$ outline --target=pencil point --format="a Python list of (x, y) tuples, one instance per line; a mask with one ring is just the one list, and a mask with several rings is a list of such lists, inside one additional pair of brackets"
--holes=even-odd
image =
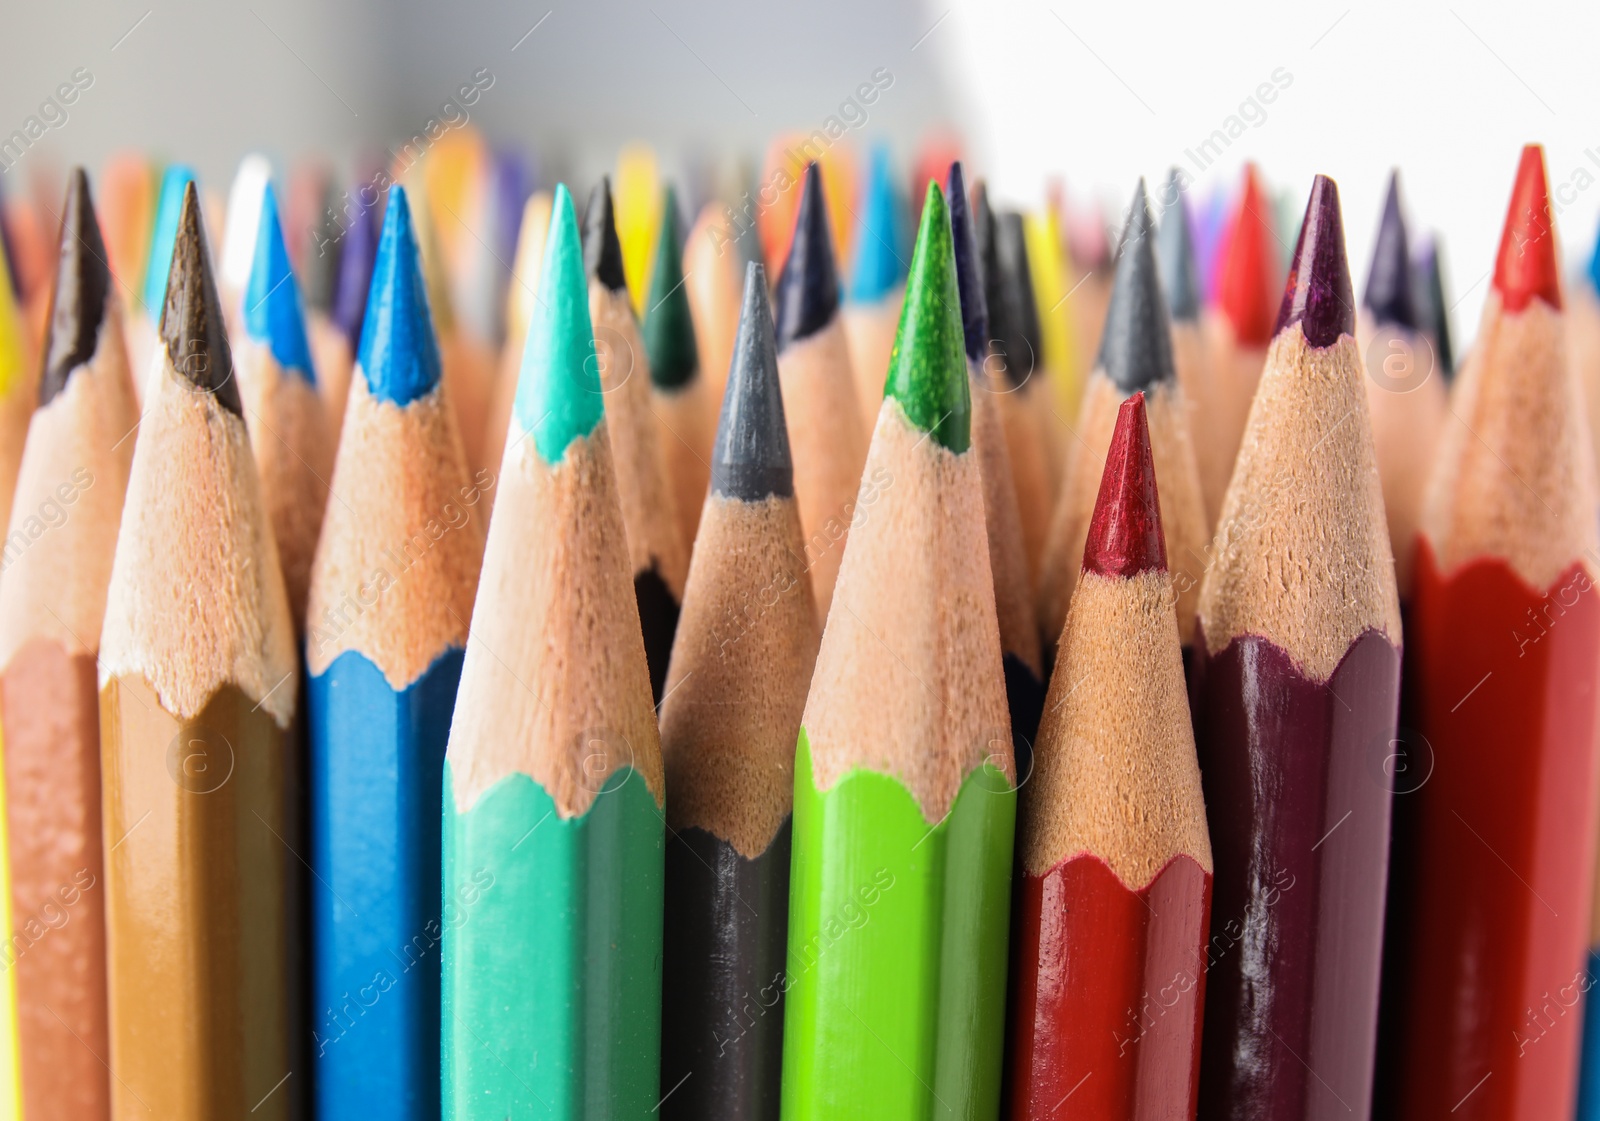
[(278, 365), (286, 371), (294, 371), (313, 385), (315, 380), (299, 292), (284, 240), (274, 188), (268, 182), (262, 193), (253, 260), (245, 288), (243, 307), (244, 327), (251, 340), (268, 345)]
[(885, 396), (897, 399), (910, 422), (953, 453), (966, 452), (970, 441), (970, 402), (963, 333), (948, 210), (940, 187), (930, 180), (911, 262), (906, 297), (889, 363)]
[(1228, 223), (1216, 274), (1216, 300), (1222, 312), (1232, 325), (1238, 343), (1251, 346), (1265, 346), (1272, 338), (1277, 295), (1273, 283), (1271, 210), (1260, 184), (1255, 164), (1247, 164), (1238, 206)]
[(1166, 570), (1166, 551), (1143, 392), (1137, 392), (1121, 403), (1087, 536), (1082, 571), (1109, 577), (1131, 577), (1144, 572)]
[(1354, 298), (1345, 249), (1337, 186), (1333, 180), (1321, 174), (1315, 176), (1286, 285), (1274, 335), (1299, 322), (1310, 345), (1318, 347), (1331, 346), (1343, 334), (1354, 335)]
[(1120, 244), (1112, 290), (1102, 337), (1098, 365), (1124, 395), (1176, 379), (1170, 330), (1155, 254), (1155, 231), (1142, 178), (1136, 189)]
[(807, 165), (793, 239), (775, 290), (777, 343), (780, 351), (822, 329), (835, 317), (839, 304), (839, 288), (820, 171), (816, 162)]
[(698, 369), (699, 362), (687, 289), (683, 272), (683, 250), (675, 191), (669, 184), (663, 192), (663, 212), (641, 334), (648, 359), (653, 385), (666, 390), (678, 389), (688, 384)]
[(242, 406), (233, 371), (225, 321), (221, 309), (200, 214), (198, 195), (193, 180), (185, 183), (158, 330), (174, 370), (197, 388), (212, 394), (222, 406), (242, 418)]
[(523, 433), (531, 434), (537, 451), (546, 464), (556, 466), (573, 440), (589, 436), (604, 417), (604, 403), (588, 303), (588, 289), (582, 243), (570, 194), (563, 183), (556, 188), (535, 305), (521, 364), (514, 408), (515, 420)]
[(603, 176), (591, 192), (584, 219), (583, 260), (587, 272), (613, 292), (626, 292), (626, 280), (622, 251), (616, 227), (609, 177)]
[(879, 142), (872, 151), (866, 195), (855, 237), (855, 258), (850, 291), (850, 300), (860, 303), (876, 302), (885, 298), (902, 279), (901, 221), (899, 200), (894, 185), (887, 146)]
[(989, 327), (989, 316), (972, 215), (965, 188), (963, 170), (959, 160), (950, 165), (946, 187), (947, 204), (949, 209), (958, 291), (960, 296), (966, 353), (969, 361), (981, 365), (984, 359)]
[(793, 496), (793, 471), (777, 365), (775, 333), (768, 297), (765, 270), (759, 263), (747, 264), (742, 310), (718, 426), (712, 462), (711, 485), (715, 494), (745, 501), (759, 501), (769, 496), (789, 497)]
[(1435, 234), (1420, 239), (1413, 270), (1416, 287), (1414, 299), (1419, 323), (1430, 333), (1437, 365), (1448, 382), (1454, 376), (1455, 368), (1449, 321), (1449, 309), (1445, 300), (1442, 275), (1441, 251)]
[(358, 360), (372, 395), (401, 407), (433, 391), (442, 377), (440, 355), (434, 331), (406, 189), (397, 185), (391, 188), (364, 321)]
[(1391, 175), (1363, 301), (1376, 326), (1392, 325), (1415, 331), (1419, 326), (1413, 295), (1414, 285), (1406, 227), (1400, 204), (1398, 170)]
[(359, 346), (374, 269), (378, 238), (375, 207), (367, 207), (357, 202), (358, 209), (352, 221), (339, 240), (339, 265), (331, 317), (354, 351)]
[(1535, 296), (1554, 309), (1561, 309), (1558, 257), (1550, 209), (1542, 146), (1530, 143), (1523, 150), (1507, 214), (1495, 267), (1493, 282), (1507, 311), (1522, 311)]
[(974, 225), (989, 317), (990, 342), (1008, 387), (1014, 389), (1026, 383), (1040, 360), (1038, 315), (1034, 300), (1021, 215), (996, 215), (990, 206), (986, 186), (981, 180), (974, 186)]
[(195, 173), (186, 165), (175, 164), (167, 167), (163, 175), (149, 247), (143, 296), (145, 308), (153, 310), (161, 308), (167, 291), (168, 277), (187, 186), (195, 180)]
[(111, 282), (106, 250), (93, 206), (86, 171), (80, 166), (72, 170), (63, 210), (57, 268), (40, 385), (39, 405), (46, 405), (65, 388), (73, 371), (94, 357)]
[(1163, 214), (1158, 238), (1159, 258), (1170, 317), (1175, 321), (1197, 321), (1203, 304), (1187, 207), (1182, 191), (1183, 173), (1174, 167), (1169, 174), (1166, 190), (1166, 208)]
[(1587, 267), (1587, 276), (1592, 288), (1600, 294), (1600, 233), (1598, 233)]

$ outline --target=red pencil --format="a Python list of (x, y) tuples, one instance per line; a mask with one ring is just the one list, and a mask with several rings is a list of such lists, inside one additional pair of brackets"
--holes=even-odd
[(1022, 796), (1012, 1069), (1013, 1121), (1055, 1121), (1193, 1117), (1197, 1093), (1212, 859), (1195, 750), (1143, 394), (1137, 392), (1120, 406), (1035, 751), (1035, 771)]
[(1530, 144), (1523, 152), (1478, 339), (1454, 386), (1451, 413), (1426, 499), (1417, 551), (1406, 666), (1409, 720), (1431, 748), (1432, 776), (1404, 801), (1407, 829), (1397, 832), (1396, 876), (1410, 885), (1411, 914), (1391, 920), (1391, 952), (1400, 955), (1388, 997), (1397, 1028), (1395, 1115), (1415, 1121), (1546, 1121), (1571, 1116), (1581, 1022), (1576, 1006), (1594, 981), (1584, 972), (1595, 816), (1595, 687), (1600, 660), (1600, 604), (1592, 589), (1598, 563), (1595, 500), (1579, 386), (1566, 365), (1558, 260), (1541, 149)]

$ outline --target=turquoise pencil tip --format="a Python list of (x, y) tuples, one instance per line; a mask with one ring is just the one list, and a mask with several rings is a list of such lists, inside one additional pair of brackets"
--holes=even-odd
[(583, 247), (571, 196), (564, 184), (557, 187), (552, 204), (551, 223), (544, 250), (539, 295), (528, 330), (513, 412), (521, 431), (532, 435), (537, 452), (547, 465), (558, 465), (571, 442), (592, 433), (605, 414), (589, 309)]
[(853, 302), (868, 303), (883, 300), (903, 279), (901, 236), (902, 222), (900, 201), (894, 185), (888, 150), (885, 145), (879, 144), (873, 149), (868, 181), (855, 238), (855, 259), (849, 296)]
[(144, 305), (153, 316), (158, 314), (164, 303), (173, 250), (176, 240), (186, 185), (196, 179), (193, 169), (186, 165), (174, 164), (166, 168), (161, 186), (148, 257), (143, 296)]
[(264, 189), (253, 263), (244, 295), (244, 327), (250, 339), (268, 346), (281, 368), (294, 371), (311, 383), (315, 382), (299, 288), (286, 249), (274, 188), (270, 183)]
[(358, 360), (373, 396), (401, 406), (433, 391), (441, 379), (441, 360), (431, 318), (408, 201), (403, 187), (393, 186), (390, 193), (368, 299)]

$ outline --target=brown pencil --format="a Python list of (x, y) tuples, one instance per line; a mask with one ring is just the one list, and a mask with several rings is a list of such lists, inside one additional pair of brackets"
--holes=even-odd
[(70, 1117), (98, 1121), (110, 1118), (105, 958), (104, 874), (102, 865), (99, 708), (95, 661), (138, 415), (122, 332), (122, 317), (84, 171), (77, 169), (70, 180), (61, 228), (60, 257), (45, 349), (40, 408), (35, 414), (19, 474), (15, 526), (6, 539), (0, 584), (0, 742), (4, 742), (11, 882), (12, 930), (23, 1107), (24, 1118)]
[(296, 855), (289, 849), (297, 778), (291, 738), (298, 686), (293, 627), (240, 403), (193, 184), (185, 192), (158, 337), (111, 576), (101, 648), (100, 689), (114, 1116), (184, 1121), (246, 1116), (283, 1121), (290, 1118), (299, 972)]

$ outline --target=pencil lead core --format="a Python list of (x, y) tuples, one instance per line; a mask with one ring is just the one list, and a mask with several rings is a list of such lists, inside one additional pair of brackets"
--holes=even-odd
[(73, 370), (93, 358), (104, 316), (111, 282), (106, 249), (92, 203), (86, 171), (80, 166), (72, 171), (64, 205), (60, 233), (59, 254), (40, 384), (39, 405), (46, 405), (65, 388)]
[(622, 252), (615, 222), (613, 201), (608, 177), (603, 176), (591, 192), (584, 219), (583, 258), (586, 271), (612, 292), (626, 292), (626, 281)]
[(441, 379), (441, 363), (406, 189), (396, 186), (391, 189), (364, 319), (359, 362), (373, 396), (403, 406), (435, 389)]
[(1124, 395), (1149, 388), (1155, 384), (1175, 381), (1175, 370), (1168, 317), (1156, 261), (1154, 224), (1142, 178), (1137, 185), (1122, 238), (1100, 349), (1098, 365)]
[(1561, 309), (1558, 256), (1550, 210), (1542, 146), (1530, 143), (1523, 149), (1497, 255), (1493, 282), (1507, 311), (1522, 311), (1535, 296), (1554, 309)]
[(1311, 346), (1328, 347), (1343, 334), (1354, 335), (1354, 298), (1345, 249), (1337, 186), (1333, 180), (1321, 174), (1315, 176), (1278, 315), (1277, 333), (1299, 322)]
[(1420, 326), (1414, 299), (1414, 281), (1406, 228), (1399, 197), (1399, 175), (1396, 171), (1391, 174), (1363, 300), (1376, 326), (1395, 326), (1414, 331)]
[(972, 214), (966, 192), (961, 161), (954, 161), (950, 166), (947, 177), (946, 194), (950, 218), (958, 291), (960, 297), (966, 354), (970, 362), (981, 364), (984, 360), (989, 328), (989, 315)]
[(817, 163), (807, 164), (793, 239), (775, 290), (777, 343), (780, 351), (822, 329), (834, 318), (839, 305), (839, 287), (821, 175)]
[(212, 271), (195, 185), (192, 179), (185, 184), (158, 331), (175, 371), (196, 387), (212, 394), (222, 406), (242, 418), (242, 404), (233, 372), (226, 327)]
[(688, 384), (697, 370), (699, 362), (687, 289), (683, 272), (683, 252), (675, 190), (668, 184), (663, 193), (663, 213), (641, 335), (649, 362), (652, 384), (666, 390), (678, 389)]
[(747, 264), (743, 304), (715, 442), (711, 476), (712, 490), (720, 496), (754, 502), (770, 496), (793, 497), (792, 463), (777, 367), (776, 344), (764, 266), (753, 262)]
[(889, 363), (885, 395), (898, 401), (912, 423), (953, 453), (966, 452), (970, 441), (970, 402), (963, 333), (948, 210), (938, 183), (929, 182), (911, 264), (906, 297)]
[(1131, 577), (1147, 571), (1166, 572), (1166, 549), (1143, 393), (1136, 392), (1121, 404), (1087, 536), (1082, 571), (1108, 577)]

